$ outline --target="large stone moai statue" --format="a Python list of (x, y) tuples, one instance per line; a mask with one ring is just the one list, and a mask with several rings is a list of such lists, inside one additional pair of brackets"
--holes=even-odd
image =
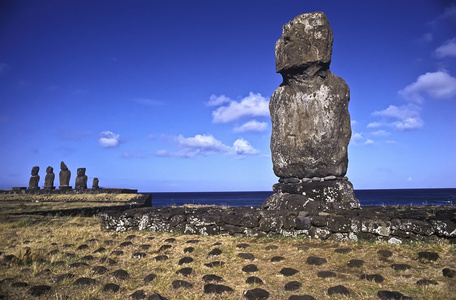
[(282, 35), (275, 45), (276, 71), (282, 75), (284, 81), (275, 91), (271, 98), (269, 106), (272, 124), (271, 149), (274, 174), (280, 178), (278, 183), (273, 186), (275, 194), (266, 200), (263, 206), (269, 209), (310, 209), (325, 210), (359, 208), (359, 201), (355, 198), (351, 183), (345, 178), (348, 162), (347, 148), (351, 137), (351, 127), (348, 106), (350, 95), (349, 88), (343, 79), (334, 75), (329, 68), (331, 60), (333, 37), (332, 30), (324, 13), (315, 12), (298, 16), (283, 26)]
[(92, 185), (92, 189), (97, 189), (101, 188), (99, 186), (99, 179), (95, 177), (94, 179), (93, 177)]
[(88, 178), (85, 174), (86, 170), (86, 168), (78, 168), (77, 171), (77, 176), (75, 180), (75, 189), (87, 189), (87, 184)]
[(39, 168), (38, 166), (34, 166), (31, 171), (31, 177), (29, 181), (29, 185), (28, 189), (31, 190), (40, 190), (39, 186), (38, 185), (40, 178), (39, 174), (38, 176)]
[(48, 166), (46, 170), (46, 174), (44, 184), (44, 189), (48, 190), (52, 190), (55, 189), (54, 184), (55, 175), (53, 172), (53, 168), (50, 166)]
[(59, 189), (70, 189), (73, 188), (69, 185), (71, 177), (71, 172), (68, 168), (63, 161), (62, 161), (60, 165), (61, 170), (59, 173), (59, 180), (60, 184)]

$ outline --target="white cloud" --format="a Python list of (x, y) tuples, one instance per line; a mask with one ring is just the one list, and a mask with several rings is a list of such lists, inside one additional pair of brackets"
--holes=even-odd
[(268, 125), (266, 122), (261, 122), (254, 120), (252, 120), (240, 126), (234, 128), (234, 132), (239, 133), (250, 131), (261, 132), (266, 130)]
[(384, 124), (380, 122), (372, 122), (370, 123), (365, 127), (370, 128), (376, 128), (384, 126)]
[(363, 133), (356, 133), (352, 134), (352, 135), (351, 139), (355, 141), (360, 140), (364, 138), (362, 134)]
[(390, 132), (389, 132), (385, 130), (381, 129), (382, 130), (378, 130), (371, 133), (372, 135), (376, 136), (380, 136), (382, 137), (390, 135)]
[(228, 97), (224, 95), (217, 96), (213, 94), (214, 95), (211, 95), (209, 100), (207, 103), (208, 106), (219, 106), (223, 104), (231, 102), (232, 100)]
[(424, 102), (423, 93), (430, 97), (434, 99), (442, 99), (444, 100), (456, 97), (456, 78), (452, 77), (451, 75), (444, 71), (439, 71), (435, 72), (429, 72), (419, 76), (417, 80), (413, 83), (407, 86), (403, 89), (399, 91), (399, 94), (407, 100), (418, 103)]
[(358, 122), (355, 120), (351, 120), (351, 126), (357, 125)]
[[(387, 108), (383, 110), (374, 112), (373, 115), (382, 117), (389, 122), (379, 123), (377, 124), (382, 124), (385, 126), (392, 126), (401, 131), (421, 129), (424, 124), (423, 120), (420, 117), (420, 109), (418, 106), (411, 104), (408, 105), (400, 106), (391, 105)], [(370, 126), (370, 128), (374, 128), (374, 126)]]
[(374, 143), (374, 141), (370, 139), (367, 139), (364, 144), (367, 145), (375, 144)]
[(100, 133), (100, 135), (99, 142), (100, 146), (108, 148), (116, 147), (119, 145), (120, 135), (118, 134), (116, 134), (110, 131), (104, 131)]
[(233, 148), (236, 154), (241, 155), (250, 155), (257, 154), (258, 152), (258, 150), (257, 150), (251, 146), (249, 142), (242, 138), (238, 139), (233, 143)]
[(455, 38), (448, 40), (442, 45), (435, 50), (435, 53), (438, 58), (442, 58), (448, 56), (456, 56), (456, 38)]
[(263, 117), (269, 116), (268, 100), (258, 93), (257, 94), (250, 92), (248, 96), (239, 101), (230, 100), (229, 104), (225, 106), (221, 106), (212, 112), (213, 120), (214, 123), (226, 123), (230, 122), (235, 121), (244, 117)]

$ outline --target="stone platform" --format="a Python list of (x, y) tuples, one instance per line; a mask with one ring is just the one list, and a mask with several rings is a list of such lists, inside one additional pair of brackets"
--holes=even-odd
[(97, 194), (101, 193), (118, 194), (135, 194), (139, 191), (136, 189), (114, 188), (102, 188), (104, 187), (89, 189), (74, 189), (71, 187), (56, 189), (45, 188), (39, 189), (41, 188), (35, 188), (31, 189), (26, 187), (13, 187), (12, 189), (0, 190), (0, 194)]
[(386, 241), (390, 243), (398, 244), (409, 241), (419, 241), (434, 242), (448, 240), (453, 243), (456, 241), (456, 207), (430, 206), (417, 207), (401, 206), (368, 206), (357, 209), (328, 212), (288, 210), (279, 209), (275, 210), (268, 210), (261, 207), (219, 207), (215, 206), (187, 207), (156, 207), (132, 209), (124, 211), (107, 211), (100, 213), (101, 225), (104, 229), (122, 232), (130, 230), (148, 230), (156, 232), (166, 232), (190, 234), (271, 237), (278, 236), (305, 237), (334, 240), (351, 240)]

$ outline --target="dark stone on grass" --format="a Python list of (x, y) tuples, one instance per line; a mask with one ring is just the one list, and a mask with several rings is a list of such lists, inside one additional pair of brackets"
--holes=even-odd
[(70, 273), (68, 273), (59, 275), (58, 276), (53, 278), (53, 282), (55, 283), (59, 283), (67, 279), (70, 279), (74, 277), (74, 275)]
[(418, 255), (418, 259), (420, 259), (432, 261), (437, 261), (435, 260), (439, 259), (439, 254), (434, 252), (429, 252), (425, 251), (423, 252), (419, 252)]
[(168, 256), (164, 255), (159, 255), (153, 258), (155, 259), (153, 260), (158, 261), (164, 261), (168, 259)]
[(222, 252), (219, 248), (215, 248), (211, 250), (208, 254), (210, 256), (217, 256), (222, 254)]
[(191, 240), (189, 240), (185, 243), (190, 243), (195, 244), (201, 242), (199, 240), (195, 239)]
[(180, 259), (178, 263), (180, 265), (190, 263), (194, 261), (192, 257), (184, 257)]
[(215, 267), (220, 267), (224, 266), (225, 263), (221, 261), (215, 261), (208, 263), (204, 264), (205, 266), (210, 268)]
[(217, 242), (212, 245), (213, 246), (219, 246), (223, 244), (221, 242)]
[(104, 292), (111, 292), (115, 293), (119, 291), (120, 287), (119, 285), (112, 283), (107, 283), (109, 284), (105, 284), (102, 290)]
[(123, 280), (127, 279), (129, 277), (129, 273), (127, 271), (120, 269), (115, 271), (112, 274), (112, 276), (118, 279)]
[(348, 296), (350, 295), (350, 291), (345, 287), (342, 285), (337, 285), (339, 286), (331, 287), (328, 290), (328, 295), (331, 295), (340, 294)]
[(173, 243), (177, 240), (174, 238), (167, 238), (169, 239), (165, 239), (164, 242), (167, 243)]
[(119, 244), (119, 248), (120, 246), (121, 248), (133, 245), (133, 243), (129, 241), (125, 241), (127, 242), (121, 242), (123, 243)]
[(71, 269), (83, 267), (88, 267), (89, 265), (87, 263), (83, 262), (77, 262), (70, 264), (68, 267)]
[(392, 264), (391, 267), (392, 268), (397, 271), (403, 271), (409, 269), (411, 269), (411, 266), (407, 264)]
[(447, 268), (444, 268), (442, 271), (443, 276), (446, 277), (451, 278), (456, 277), (456, 270), (451, 269)]
[(250, 247), (250, 245), (245, 243), (241, 243), (243, 244), (239, 244), (235, 246), (239, 249), (245, 249), (249, 247)]
[(285, 260), (285, 258), (281, 256), (275, 256), (271, 258), (271, 262), (279, 262)]
[(29, 284), (25, 282), (15, 282), (11, 284), (11, 287), (20, 288), (27, 287)]
[(146, 257), (146, 253), (142, 252), (136, 252), (132, 254), (132, 258), (140, 259)]
[(237, 256), (246, 260), (254, 260), (255, 258), (253, 254), (251, 253), (239, 253)]
[(144, 278), (144, 283), (146, 283), (146, 284), (154, 280), (157, 276), (156, 274), (152, 273), (148, 275)]
[(137, 237), (135, 236), (137, 235), (129, 235), (124, 239), (129, 240), (131, 240)]
[(416, 282), (417, 285), (424, 285), (422, 286), (431, 285), (438, 285), (438, 282), (432, 280), (426, 279), (421, 279)]
[(30, 295), (38, 297), (43, 295), (45, 293), (51, 289), (51, 287), (47, 285), (35, 285), (37, 286), (32, 286), (28, 291), (28, 292)]
[(384, 280), (383, 276), (379, 274), (365, 274), (361, 275), (360, 279), (364, 280), (373, 281), (377, 283), (382, 283)]
[(364, 262), (364, 260), (354, 259), (352, 260), (350, 260), (347, 264), (348, 267), (353, 268), (358, 268), (363, 266)]
[(377, 294), (378, 297), (382, 300), (402, 300), (413, 299), (410, 297), (406, 296), (399, 292), (395, 291), (379, 291)]
[(23, 270), (22, 268), (20, 272), (24, 274), (31, 273), (34, 271), (30, 268), (24, 268)]
[(152, 236), (150, 236), (146, 238), (149, 240), (152, 240), (156, 238)]
[(54, 261), (56, 262), (52, 262), (51, 265), (52, 266), (60, 266), (65, 265), (65, 262), (63, 261)]
[(317, 257), (311, 256), (310, 255), (307, 259), (307, 263), (311, 265), (321, 265), (327, 262), (328, 261), (324, 258)]
[(101, 247), (93, 251), (94, 254), (98, 253), (102, 253), (106, 251), (107, 250), (103, 247)]
[(315, 300), (317, 299), (309, 295), (293, 295), (289, 297), (288, 300)]
[(149, 300), (167, 300), (167, 298), (163, 297), (159, 294), (157, 293), (153, 293), (155, 294), (150, 295), (148, 299)]
[(107, 272), (109, 270), (106, 267), (102, 266), (97, 266), (93, 267), (91, 271), (93, 275), (94, 274), (103, 274)]
[(84, 250), (89, 248), (90, 247), (86, 244), (83, 244), (79, 246), (75, 249), (78, 250)]
[(89, 261), (94, 259), (95, 258), (91, 255), (88, 255), (83, 257), (82, 256), (81, 260)]
[(59, 253), (60, 251), (57, 249), (55, 249), (51, 251), (47, 254), (50, 255), (55, 255)]
[(116, 251), (112, 251), (111, 254), (112, 255), (114, 255), (119, 256), (124, 254), (125, 253), (121, 250), (114, 250)]
[(113, 265), (117, 263), (116, 261), (110, 258), (109, 258), (104, 257), (100, 259), (100, 263), (108, 263), (109, 265)]
[(274, 245), (268, 245), (270, 246), (266, 246), (265, 249), (266, 250), (274, 250), (278, 249), (278, 246)]
[(174, 289), (183, 288), (192, 288), (193, 286), (194, 285), (186, 281), (180, 280), (175, 280), (172, 282), (172, 286)]
[(327, 278), (336, 277), (336, 273), (331, 271), (322, 271), (318, 272), (317, 276), (321, 278)]
[(71, 252), (68, 252), (64, 253), (65, 256), (69, 258), (74, 258), (77, 256), (73, 253)]
[(203, 281), (207, 283), (208, 282), (213, 282), (211, 281), (218, 282), (222, 282), (224, 281), (222, 277), (212, 274), (207, 274), (209, 275), (204, 275), (202, 278)]
[(3, 257), (3, 261), (6, 262), (10, 262), (14, 263), (19, 261), (19, 260), (15, 255), (9, 254), (11, 255), (6, 255)]
[(233, 289), (229, 287), (224, 285), (210, 284), (206, 284), (204, 287), (204, 293), (207, 294), (221, 294), (225, 292), (229, 292), (230, 293), (234, 291)]
[(185, 254), (186, 253), (192, 253), (195, 249), (192, 247), (188, 247), (183, 250)]
[(246, 283), (249, 284), (264, 284), (264, 282), (259, 278), (255, 276), (251, 276), (246, 279)]
[(352, 251), (352, 249), (348, 248), (339, 248), (334, 250), (336, 251), (334, 252), (342, 254), (346, 254)]
[(152, 246), (149, 244), (142, 244), (144, 245), (140, 245), (139, 248), (142, 250), (147, 250)]
[(130, 298), (135, 299), (145, 299), (146, 297), (147, 296), (145, 291), (143, 290), (138, 290), (136, 291), (130, 295)]
[(295, 291), (301, 288), (302, 286), (302, 284), (300, 282), (296, 281), (290, 281), (292, 282), (288, 282), (284, 287), (285, 290), (288, 291)]
[(284, 268), (279, 272), (284, 276), (292, 276), (299, 272), (298, 270), (290, 268)]
[(96, 283), (96, 280), (91, 278), (83, 277), (81, 277), (77, 279), (73, 284), (74, 285), (92, 285)]
[(159, 249), (158, 251), (164, 251), (168, 249), (172, 248), (172, 245), (162, 245)]
[(248, 290), (243, 292), (244, 297), (248, 299), (249, 300), (255, 300), (268, 299), (270, 295), (266, 290), (260, 288), (256, 288), (254, 289)]
[(253, 264), (250, 264), (245, 266), (242, 269), (243, 272), (252, 273), (250, 272), (255, 272), (259, 271), (259, 270), (257, 266)]
[(43, 275), (48, 274), (51, 272), (50, 269), (45, 269), (35, 274), (35, 277), (39, 277)]
[(193, 269), (188, 267), (187, 268), (183, 268), (177, 271), (176, 270), (176, 274), (180, 274), (184, 276), (189, 276), (193, 271)]
[(388, 258), (392, 256), (394, 254), (389, 250), (379, 250), (378, 249), (377, 254), (380, 256), (384, 258)]

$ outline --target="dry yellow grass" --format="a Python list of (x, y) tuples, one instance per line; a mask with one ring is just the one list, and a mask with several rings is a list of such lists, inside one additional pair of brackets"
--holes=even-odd
[[(238, 238), (227, 236), (216, 236), (176, 235), (143, 231), (120, 233), (101, 231), (98, 218), (68, 217), (24, 217), (0, 216), (0, 222), (2, 262), (0, 266), (0, 291), (8, 299), (33, 299), (28, 291), (31, 286), (43, 284), (51, 286), (51, 290), (45, 293), (41, 299), (125, 299), (137, 290), (143, 290), (149, 295), (156, 292), (169, 299), (243, 299), (243, 291), (257, 287), (263, 288), (271, 294), (271, 299), (287, 299), (292, 295), (311, 295), (318, 299), (349, 299), (344, 296), (328, 296), (328, 288), (342, 284), (351, 291), (350, 299), (377, 299), (376, 293), (380, 290), (398, 291), (415, 299), (452, 299), (456, 293), (456, 281), (442, 276), (442, 268), (456, 269), (456, 252), (454, 244), (415, 244), (395, 246), (383, 243), (325, 242), (317, 240), (285, 238), (270, 239), (262, 238)], [(224, 278), (223, 284), (232, 288), (234, 292), (220, 295), (204, 294), (204, 284), (202, 277), (207, 274), (214, 274)], [(437, 261), (416, 260), (419, 251), (437, 252), (440, 257)], [(382, 284), (358, 278), (365, 273), (370, 274), (379, 273), (386, 279)], [(93, 286), (73, 286), (76, 279), (82, 277), (92, 278), (97, 281)], [(325, 257), (328, 263), (319, 266), (309, 265), (306, 261), (309, 256)], [(186, 280), (194, 285), (189, 289), (172, 289), (173, 280)], [(291, 281), (298, 281), (303, 285), (298, 291), (284, 291), (284, 285)], [(115, 279), (111, 273), (119, 269), (127, 271), (131, 276), (125, 280)], [(278, 273), (284, 267), (293, 268), (300, 272), (288, 278)], [(365, 261), (361, 268), (348, 268), (347, 261), (360, 258)], [(412, 268), (405, 271), (395, 271), (390, 266), (394, 263), (407, 263)], [(439, 284), (422, 287), (416, 285), (416, 281), (423, 278), (434, 280)], [(103, 292), (103, 285), (113, 283), (121, 286), (118, 292)], [(377, 255), (379, 248), (393, 251), (393, 256), (385, 260)], [(324, 279), (317, 277), (318, 271), (334, 271), (338, 276)], [(257, 276), (263, 280), (263, 285), (245, 283), (248, 276)], [(69, 272), (75, 276), (55, 284), (53, 278)], [(253, 273), (244, 273), (241, 268), (249, 264), (255, 264), (259, 270)], [(191, 267), (194, 271), (187, 277), (176, 273), (180, 268)], [(241, 252), (254, 254), (256, 260), (250, 261), (237, 257)], [(104, 274), (92, 274), (94, 266), (104, 266), (109, 270)], [(208, 268), (205, 264), (213, 261), (224, 261), (224, 266)], [(193, 257), (193, 262), (179, 266), (178, 261), (185, 256)], [(143, 278), (152, 272), (158, 276), (151, 282), (145, 285)], [(86, 262), (87, 266), (69, 270), (69, 265), (76, 262)], [(217, 247), (223, 252), (217, 256), (208, 256), (209, 251)], [(350, 248), (351, 252), (343, 254), (334, 251), (338, 248)], [(153, 260), (157, 255), (167, 255), (169, 259), (162, 261)], [(144, 252), (146, 256), (139, 259), (131, 257), (136, 252)], [(283, 256), (285, 260), (277, 262), (270, 262), (273, 256)], [(28, 287), (12, 287), (17, 282), (26, 282)], [(193, 253), (183, 253), (186, 247), (194, 247)], [(240, 249), (236, 246), (243, 243), (249, 244), (248, 248)], [(49, 268), (49, 273), (39, 276), (35, 274)], [(99, 260), (108, 258), (115, 260), (113, 264)], [(169, 249), (159, 251), (162, 245), (172, 245)], [(124, 241), (131, 241), (131, 245), (120, 247)], [(269, 245), (276, 245), (277, 249), (266, 250)], [(117, 250), (124, 251), (119, 255), (112, 254)], [(78, 250), (81, 245), (88, 245), (85, 249)], [(187, 243), (196, 239), (199, 243)], [(104, 247), (104, 252), (95, 252)], [(74, 258), (67, 255), (73, 252)], [(90, 254), (94, 259), (88, 260)]]

